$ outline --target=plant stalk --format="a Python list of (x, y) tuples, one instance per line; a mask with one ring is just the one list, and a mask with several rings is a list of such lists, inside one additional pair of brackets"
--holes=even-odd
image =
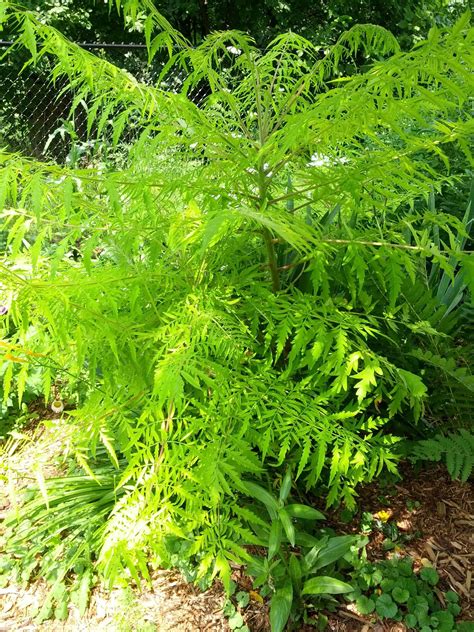
[(272, 236), (268, 228), (263, 228), (263, 235), (265, 242), (267, 250), (269, 266), (271, 274), (272, 280), (272, 289), (274, 293), (278, 292), (280, 289), (280, 279), (275, 250)]
[[(262, 232), (266, 247), (268, 259), (268, 265), (270, 269), (272, 281), (272, 291), (275, 293), (280, 290), (280, 279), (274, 243), (274, 239), (270, 231), (267, 227), (264, 227)], [(268, 185), (264, 165), (260, 162), (258, 171), (259, 173), (259, 209), (260, 211), (265, 208), (267, 200), (267, 195)]]

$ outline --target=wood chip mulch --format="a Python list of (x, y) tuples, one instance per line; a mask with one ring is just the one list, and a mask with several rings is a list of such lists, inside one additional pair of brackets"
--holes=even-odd
[[(396, 525), (401, 538), (400, 555), (411, 555), (415, 560), (415, 567), (430, 564), (436, 568), (441, 578), (440, 587), (444, 591), (450, 589), (459, 594), (462, 611), (459, 620), (474, 621), (474, 483), (452, 481), (443, 466), (434, 465), (416, 472), (410, 465), (402, 468), (402, 480), (391, 485), (371, 484), (361, 489), (358, 501), (361, 510), (376, 515), (380, 512), (389, 513), (388, 521)], [(381, 631), (400, 632), (406, 629), (402, 624), (377, 623), (371, 624), (347, 611), (341, 611), (338, 618), (332, 617), (329, 628), (335, 632)], [(379, 532), (373, 532), (370, 537), (368, 556), (373, 561), (389, 557), (393, 553), (384, 551), (382, 547), (384, 536)], [(358, 532), (360, 528), (360, 513), (350, 525), (344, 524), (335, 513), (332, 517), (334, 527), (339, 531)], [(438, 590), (439, 599), (443, 600), (442, 591)]]

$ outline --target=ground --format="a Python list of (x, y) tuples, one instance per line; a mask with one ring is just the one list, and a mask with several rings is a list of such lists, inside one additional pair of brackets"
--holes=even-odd
[[(464, 484), (451, 480), (443, 466), (431, 466), (420, 471), (408, 467), (402, 468), (403, 479), (400, 483), (384, 486), (377, 484), (365, 486), (360, 493), (359, 504), (363, 511), (373, 515), (382, 514), (388, 525), (396, 525), (397, 538), (396, 543), (400, 542), (400, 553), (411, 555), (419, 566), (430, 562), (438, 571), (441, 578), (440, 587), (445, 590), (450, 589), (460, 594), (462, 610), (459, 620), (473, 620), (474, 631), (474, 612), (472, 606), (474, 599), (474, 488), (472, 483)], [(377, 624), (367, 627), (367, 622), (354, 620), (349, 624), (333, 621), (333, 630), (361, 631), (370, 630), (405, 630), (404, 626), (396, 625), (383, 627)], [(393, 554), (382, 550), (383, 534), (379, 531), (372, 534), (368, 548), (371, 559), (378, 559)], [(349, 527), (355, 531), (360, 529), (360, 513)], [(345, 617), (353, 615), (341, 610), (339, 614)], [(345, 524), (338, 524), (342, 530)]]
[[(380, 559), (398, 553), (411, 555), (419, 566), (430, 562), (440, 572), (442, 589), (452, 589), (460, 595), (463, 610), (461, 618), (474, 621), (472, 606), (474, 599), (474, 491), (472, 483), (452, 482), (441, 465), (417, 471), (407, 466), (402, 469), (402, 481), (369, 485), (361, 489), (358, 503), (362, 510), (354, 517), (344, 512), (333, 512), (329, 517), (333, 527), (339, 532), (360, 532), (362, 523), (375, 517), (382, 529), (372, 529), (368, 551), (370, 559)], [(41, 581), (26, 587), (11, 585), (0, 588), (0, 632), (93, 632), (172, 632), (223, 632), (231, 629), (222, 611), (225, 596), (219, 583), (204, 593), (185, 582), (178, 572), (158, 571), (154, 574), (152, 585), (141, 592), (120, 587), (110, 592), (98, 588), (93, 594), (87, 616), (81, 619), (76, 608), (71, 605), (67, 622), (34, 623), (34, 614), (46, 593), (47, 588)], [(35, 429), (21, 449), (13, 441), (4, 450), (0, 463), (0, 519), (15, 500), (15, 486), (31, 478), (31, 464), (41, 455), (42, 467), (46, 475), (55, 475), (54, 456), (67, 448), (68, 436), (58, 430), (53, 419), (44, 430)], [(385, 624), (359, 616), (348, 608), (342, 607), (330, 616), (328, 629), (334, 632), (401, 632), (406, 629), (400, 624)], [(269, 628), (267, 605), (260, 602), (259, 595), (251, 592), (250, 602), (242, 614), (251, 632), (267, 632)], [(251, 591), (251, 584), (239, 568), (235, 568), (234, 577), (241, 589)], [(387, 540), (387, 532), (395, 547), (384, 551), (383, 542)]]

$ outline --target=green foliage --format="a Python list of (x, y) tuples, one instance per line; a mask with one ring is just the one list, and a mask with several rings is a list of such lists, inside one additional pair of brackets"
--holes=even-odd
[(447, 605), (444, 610), (433, 588), (439, 581), (439, 575), (433, 567), (423, 567), (418, 574), (413, 571), (413, 561), (407, 557), (368, 564), (363, 560), (352, 574), (354, 583), (358, 587), (347, 597), (356, 604), (359, 614), (368, 615), (375, 611), (381, 619), (391, 619), (404, 622), (408, 629), (422, 630), (424, 626), (444, 632), (452, 632), (462, 629), (455, 622), (455, 618), (460, 612), (459, 597), (454, 591), (447, 591), (444, 595)]
[[(7, 544), (3, 560), (4, 569), (14, 581), (25, 584), (38, 577), (45, 579), (52, 586), (36, 617), (40, 622), (50, 618), (62, 619), (67, 617), (69, 599), (76, 603), (81, 614), (85, 614), (88, 606), (90, 591), (96, 580), (94, 562), (100, 550), (101, 537), (105, 520), (112, 510), (115, 503), (122, 493), (116, 486), (117, 473), (108, 465), (95, 467), (94, 479), (80, 474), (42, 480), (40, 487), (28, 489), (24, 500), (6, 519), (6, 538)], [(139, 572), (146, 571), (144, 566)]]
[[(463, 427), (469, 429), (471, 425), (471, 412), (474, 405), (474, 377), (473, 373), (474, 353), (472, 330), (474, 320), (472, 310), (467, 304), (467, 288), (471, 272), (464, 266), (459, 266), (459, 262), (453, 259), (444, 271), (436, 265), (428, 266), (425, 271), (429, 292), (421, 285), (407, 289), (407, 300), (411, 309), (419, 315), (420, 321), (426, 321), (439, 334), (434, 337), (428, 334), (425, 339), (411, 340), (408, 354), (413, 360), (412, 370), (421, 372), (429, 393), (425, 416), (430, 425), (420, 435), (433, 432), (432, 425), (444, 430)], [(471, 182), (470, 192), (460, 228), (452, 237), (461, 249), (469, 243), (474, 217), (474, 182)], [(429, 200), (429, 207), (433, 213), (443, 211), (443, 204), (436, 201), (432, 194)], [(435, 227), (431, 236), (439, 246), (439, 236)]]
[[(452, 275), (454, 261), (468, 267), (472, 262), (457, 236), (466, 230), (460, 218), (431, 212), (428, 203), (433, 190), (456, 185), (463, 174), (448, 170), (446, 148), (454, 146), (472, 161), (468, 140), (474, 129), (467, 107), (473, 87), (474, 33), (467, 14), (451, 30), (434, 30), (409, 53), (401, 53), (394, 36), (374, 25), (358, 26), (345, 33), (323, 58), (312, 43), (292, 33), (281, 35), (263, 53), (241, 32), (214, 33), (194, 50), (149, 4), (132, 2), (125, 7), (132, 19), (141, 7), (149, 11), (143, 26), (151, 60), (164, 46), (172, 53), (162, 78), (183, 67), (189, 75), (179, 94), (140, 83), (120, 68), (81, 49), (34, 15), (1, 1), (1, 20), (16, 32), (14, 51), (28, 52), (32, 66), (49, 56), (55, 60), (52, 81), (65, 81), (75, 95), (73, 109), (87, 102), (89, 130), (101, 138), (111, 129), (114, 152), (131, 120), (142, 133), (116, 165), (60, 166), (5, 152), (0, 154), (1, 229), (8, 232), (7, 248), (1, 259), (1, 300), (9, 309), (0, 319), (10, 332), (4, 365), (42, 366), (42, 389), (46, 399), (58, 375), (80, 403), (72, 414), (80, 428), (73, 445), (78, 463), (91, 477), (100, 445), (120, 474), (107, 493), (114, 505), (98, 513), (94, 539), (100, 571), (112, 584), (127, 574), (137, 581), (146, 573), (146, 559), (168, 564), (170, 537), (181, 540), (183, 557), (198, 564), (197, 579), (219, 576), (229, 588), (231, 562), (249, 560), (244, 545), (255, 540), (240, 496), (261, 488), (244, 481), (276, 477), (284, 463), (302, 488), (323, 490), (329, 506), (340, 502), (354, 508), (357, 485), (396, 468), (398, 438), (392, 426), (400, 416), (411, 429), (422, 416), (428, 389), (409, 355), (420, 341), (444, 338), (438, 309), (421, 319), (406, 300), (407, 287), (426, 287), (427, 261)], [(304, 521), (309, 509), (286, 506), (288, 482), (279, 501), (258, 491), (271, 516), (271, 551), (276, 557), (282, 538), (298, 543), (293, 519)], [(344, 587), (319, 573), (302, 584), (301, 593), (340, 592)], [(279, 586), (274, 618), (283, 620), (296, 593), (293, 580)], [(342, 69), (356, 54), (378, 57), (365, 71), (341, 78)], [(205, 83), (210, 94), (199, 109), (192, 101), (193, 89)], [(328, 554), (307, 567), (318, 570), (337, 561)], [(72, 522), (73, 517), (59, 502), (57, 519)], [(339, 551), (340, 540), (330, 538), (320, 546)], [(293, 576), (298, 575), (299, 556), (290, 555)], [(439, 242), (433, 241), (433, 226), (438, 226)]]
[(256, 537), (254, 543), (267, 548), (267, 557), (253, 556), (248, 563), (248, 572), (254, 579), (254, 586), (261, 589), (262, 596), (270, 595), (270, 619), (272, 632), (282, 632), (286, 627), (288, 620), (295, 621), (304, 615), (304, 605), (309, 599), (311, 604), (318, 607), (326, 601), (335, 602), (332, 596), (354, 591), (353, 587), (342, 579), (338, 564), (342, 559), (357, 557), (357, 551), (366, 541), (356, 536), (345, 535), (333, 537), (327, 529), (315, 529), (316, 522), (324, 519), (324, 514), (307, 505), (287, 502), (291, 486), (291, 474), (287, 472), (281, 484), (279, 499), (264, 488), (252, 482), (245, 483), (246, 492), (264, 505), (268, 515), (261, 517), (257, 507), (250, 506), (245, 508), (245, 514)]
[(443, 461), (447, 468), (451, 478), (460, 480), (464, 482), (470, 477), (474, 466), (474, 434), (466, 430), (461, 429), (457, 432), (453, 432), (446, 434), (437, 434), (431, 438), (422, 440), (409, 444), (408, 449), (408, 454), (411, 461)]
[(398, 610), (397, 605), (389, 594), (381, 594), (376, 600), (375, 605), (377, 613), (381, 618), (388, 618), (390, 619), (396, 616)]
[[(42, 392), (42, 383), (41, 368), (36, 368), (32, 371), (19, 371), (11, 364), (4, 364), (0, 370), (0, 418), (0, 439), (5, 439), (7, 435), (12, 429), (21, 430), (22, 424), (26, 424), (29, 418), (27, 404), (38, 398)], [(11, 384), (16, 387), (14, 391), (10, 388)], [(11, 373), (8, 372), (8, 366), (12, 369)]]
[[(244, 622), (241, 610), (243, 610), (248, 606), (250, 599), (248, 592), (239, 591), (234, 596), (235, 605), (231, 599), (228, 599), (224, 605), (223, 612), (226, 617), (228, 617), (228, 624), (231, 630), (235, 632), (249, 632), (249, 628)], [(235, 591), (235, 585), (232, 583), (232, 595)]]
[[(463, 268), (458, 268), (455, 258), (451, 263), (451, 269), (446, 270), (442, 270), (436, 265), (431, 267), (428, 281), (430, 286), (435, 292), (437, 297), (446, 308), (443, 318), (455, 309), (458, 304), (462, 301), (467, 285), (466, 272)], [(469, 197), (466, 209), (463, 217), (461, 230), (457, 234), (453, 236), (459, 246), (462, 250), (470, 236), (474, 222), (474, 178), (471, 183)], [(436, 212), (434, 196), (431, 196), (429, 202), (430, 210), (434, 213)], [(435, 227), (433, 231), (433, 236), (438, 247), (441, 245), (439, 238), (439, 234)]]
[(369, 598), (364, 595), (360, 595), (356, 600), (356, 604), (358, 612), (362, 615), (368, 615), (372, 613), (375, 609), (375, 605), (376, 605), (374, 600)]
[[(196, 44), (211, 32), (224, 29), (238, 29), (249, 33), (262, 45), (266, 45), (278, 34), (290, 30), (306, 37), (321, 46), (330, 45), (344, 30), (361, 21), (381, 25), (401, 37), (404, 46), (408, 46), (424, 37), (431, 25), (446, 26), (454, 23), (469, 6), (467, 0), (459, 0), (455, 3), (447, 3), (442, 0), (426, 0), (422, 3), (412, 0), (403, 1), (399, 0), (364, 0), (355, 5), (345, 0), (315, 5), (308, 0), (295, 0), (285, 3), (266, 0), (253, 4), (240, 0), (230, 4), (224, 0), (215, 0), (211, 2), (176, 0), (154, 0), (153, 4), (176, 28)], [(24, 5), (39, 12), (43, 21), (56, 27), (72, 39), (78, 41), (90, 41), (93, 37), (98, 41), (139, 41), (146, 22), (146, 6), (145, 2), (113, 1), (99, 4), (89, 0), (25, 0)], [(108, 9), (107, 4), (124, 5), (126, 9), (123, 20)]]
[[(8, 433), (14, 430), (20, 430), (29, 420), (28, 405), (39, 398), (43, 390), (43, 382), (42, 367), (38, 365), (31, 367), (27, 361), (22, 361), (16, 354), (16, 346), (9, 342), (12, 332), (11, 327), (0, 324), (0, 352), (12, 361), (0, 364), (0, 440), (5, 440)], [(0, 312), (6, 312), (7, 308), (2, 302), (0, 293)], [(31, 330), (25, 337), (26, 341), (35, 334)]]

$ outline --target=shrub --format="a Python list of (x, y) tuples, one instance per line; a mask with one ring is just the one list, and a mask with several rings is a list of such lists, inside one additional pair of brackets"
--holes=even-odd
[[(242, 545), (253, 539), (239, 508), (246, 480), (275, 475), (281, 465), (288, 466), (301, 489), (325, 485), (328, 505), (342, 501), (353, 507), (356, 486), (387, 469), (395, 472), (397, 438), (389, 429), (397, 414), (413, 425), (421, 415), (428, 389), (407, 362), (407, 339), (442, 336), (429, 320), (414, 313), (405, 299), (411, 288), (424, 283), (427, 260), (449, 272), (453, 259), (469, 272), (473, 264), (454, 237), (465, 228), (454, 216), (431, 213), (426, 202), (434, 187), (454, 185), (460, 175), (432, 167), (448, 145), (455, 144), (470, 158), (468, 138), (474, 128), (466, 107), (472, 90), (473, 32), (465, 15), (450, 31), (431, 30), (427, 40), (403, 54), (391, 34), (371, 24), (350, 29), (325, 56), (308, 41), (292, 33), (279, 36), (263, 54), (241, 32), (215, 33), (194, 50), (151, 9), (144, 25), (150, 56), (164, 43), (179, 49), (162, 73), (185, 67), (189, 76), (179, 94), (140, 84), (127, 73), (75, 46), (32, 14), (2, 2), (1, 19), (16, 23), (18, 37), (14, 48), (27, 47), (35, 64), (48, 54), (56, 60), (52, 79), (67, 78), (77, 106), (87, 101), (89, 125), (100, 134), (111, 125), (117, 146), (129, 120), (138, 121), (143, 130), (118, 169), (71, 168), (1, 153), (0, 198), (3, 211), (1, 229), (8, 231), (7, 256), (2, 258), (1, 300), (10, 309), (1, 319), (17, 329), (2, 345), (7, 365), (24, 361), (33, 368), (41, 353), (43, 389), (46, 398), (58, 374), (80, 393), (75, 448), (79, 463), (87, 472), (98, 444), (104, 445), (114, 466), (124, 463), (115, 487), (120, 494), (101, 534), (100, 567), (111, 582), (124, 573), (143, 569), (147, 557), (166, 558), (166, 540), (171, 534), (188, 542), (187, 555), (199, 557), (199, 575), (229, 573), (229, 562), (246, 557)], [(338, 69), (360, 50), (375, 60), (367, 71), (341, 78)], [(205, 83), (210, 94), (201, 108), (192, 103), (192, 89)], [(430, 238), (435, 223), (441, 241)]]

